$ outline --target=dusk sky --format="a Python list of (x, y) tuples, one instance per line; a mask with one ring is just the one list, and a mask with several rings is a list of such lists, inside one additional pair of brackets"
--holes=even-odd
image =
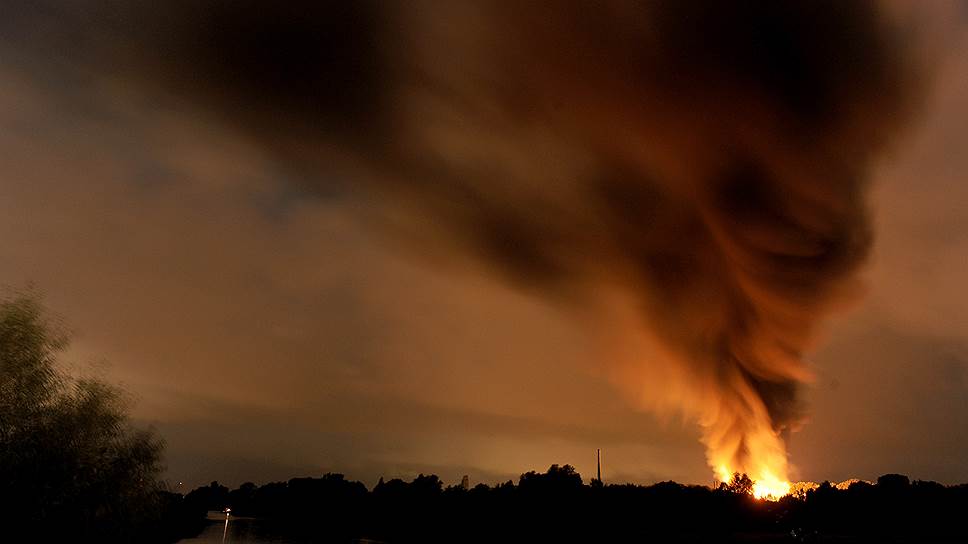
[[(649, 384), (628, 384), (627, 365), (643, 355), (624, 280), (587, 280), (571, 267), (586, 241), (540, 215), (535, 222), (571, 249), (552, 252), (549, 261), (452, 249), (453, 212), (386, 183), (334, 180), (350, 170), (330, 172), (318, 165), (324, 147), (295, 122), (268, 123), (275, 109), (252, 112), (234, 103), (251, 95), (221, 95), (217, 84), (184, 94), (167, 67), (130, 71), (153, 44), (149, 37), (120, 54), (128, 37), (96, 17), (23, 8), (22, 21), (42, 21), (35, 35), (3, 22), (0, 31), (0, 285), (17, 291), (33, 286), (73, 333), (68, 359), (76, 370), (118, 381), (133, 395), (135, 417), (156, 427), (167, 443), (168, 480), (189, 487), (215, 480), (228, 484), (340, 472), (371, 485), (378, 479), (436, 472), (445, 481), (499, 482), (557, 463), (571, 463), (586, 479), (594, 474), (596, 448), (603, 450), (606, 481), (711, 483), (713, 479), (695, 417), (642, 398), (666, 387), (663, 372), (635, 374)], [(871, 479), (890, 471), (952, 484), (968, 480), (968, 231), (968, 152), (968, 14), (961, 3), (913, 2), (894, 8), (916, 32), (908, 47), (922, 62), (908, 120), (871, 160), (866, 197), (874, 238), (850, 299), (819, 321), (802, 358), (814, 377), (801, 389), (805, 422), (788, 440), (791, 480)], [(551, 112), (505, 145), (501, 136), (480, 145), (515, 176), (545, 175), (520, 155), (526, 151), (556, 159), (562, 176), (588, 169), (556, 127), (591, 126)], [(587, 209), (556, 195), (540, 202), (579, 219)], [(447, 142), (452, 156), (473, 156), (476, 141), (459, 134)], [(286, 102), (290, 90), (274, 88), (258, 96)], [(302, 115), (298, 88), (287, 113)], [(397, 210), (398, 198), (427, 213)], [(582, 149), (602, 149), (598, 134)], [(565, 287), (546, 278), (561, 273)], [(159, 47), (165, 55), (189, 54)]]

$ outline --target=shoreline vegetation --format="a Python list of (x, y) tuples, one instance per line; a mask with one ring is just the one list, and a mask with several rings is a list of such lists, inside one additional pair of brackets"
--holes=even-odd
[(949, 486), (927, 481), (910, 481), (906, 476), (895, 474), (882, 475), (875, 483), (856, 481), (840, 486), (826, 482), (775, 501), (753, 498), (750, 480), (741, 474), (716, 488), (667, 481), (650, 485), (585, 483), (571, 465), (552, 465), (544, 474), (532, 471), (521, 475), (517, 483), (444, 486), (436, 475), (420, 475), (408, 482), (400, 479), (382, 480), (371, 489), (338, 473), (264, 484), (245, 483), (232, 490), (216, 482), (192, 490), (184, 499), (194, 511), (231, 511), (231, 516), (257, 517), (270, 532), (296, 541), (465, 542), (568, 542), (649, 541), (658, 537), (664, 542), (962, 542), (968, 535), (963, 513), (968, 505), (968, 484)]
[(63, 370), (57, 358), (68, 346), (68, 338), (33, 293), (0, 297), (0, 533), (6, 542), (35, 541), (170, 543), (201, 533), (208, 523), (207, 512), (231, 510), (231, 516), (258, 518), (274, 533), (295, 542), (561, 542), (644, 541), (658, 537), (665, 542), (764, 542), (965, 541), (968, 531), (963, 515), (968, 508), (968, 485), (946, 486), (889, 473), (873, 483), (860, 481), (802, 486), (797, 493), (770, 502), (752, 497), (753, 481), (739, 474), (717, 488), (665, 482), (649, 485), (586, 483), (571, 465), (552, 465), (545, 473), (527, 472), (514, 483), (445, 486), (436, 475), (419, 475), (411, 481), (382, 480), (372, 489), (337, 474), (256, 485), (248, 482), (233, 490), (214, 482), (183, 495), (171, 492), (161, 479), (164, 443), (154, 430), (132, 425), (125, 392), (96, 378), (77, 378)]

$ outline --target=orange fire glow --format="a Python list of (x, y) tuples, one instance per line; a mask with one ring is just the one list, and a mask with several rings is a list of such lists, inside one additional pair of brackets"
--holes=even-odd
[(791, 492), (791, 483), (788, 478), (788, 461), (785, 443), (774, 426), (771, 416), (762, 399), (748, 382), (740, 376), (736, 376), (730, 387), (719, 391), (719, 395), (706, 400), (706, 412), (700, 422), (704, 429), (703, 440), (707, 447), (707, 459), (720, 481), (729, 483), (734, 473), (745, 474), (753, 481), (751, 493), (758, 499), (777, 500)]
[[(790, 494), (792, 485), (789, 481), (777, 477), (767, 469), (762, 470), (764, 471), (750, 477), (753, 481), (752, 494), (756, 499), (771, 500), (778, 500), (784, 496)], [(728, 484), (731, 480), (734, 472), (724, 465), (721, 465), (717, 470), (720, 481)]]
[(753, 491), (753, 496), (759, 499), (776, 500), (790, 493), (791, 483), (788, 481), (780, 479), (767, 474), (754, 482)]

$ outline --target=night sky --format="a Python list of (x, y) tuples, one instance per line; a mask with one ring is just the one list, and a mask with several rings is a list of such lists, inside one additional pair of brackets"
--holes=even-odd
[[(584, 218), (587, 209), (558, 194), (539, 201), (536, 219), (509, 237), (530, 246), (491, 246), (519, 216), (490, 210), (505, 202), (502, 190), (475, 180), (460, 189), (481, 192), (481, 208), (467, 208), (463, 195), (439, 206), (441, 194), (380, 181), (383, 157), (353, 155), (353, 167), (326, 169), (332, 140), (396, 159), (401, 150), (383, 151), (373, 103), (398, 103), (339, 89), (322, 97), (335, 107), (317, 112), (317, 80), (272, 70), (276, 60), (245, 49), (228, 58), (218, 45), (252, 20), (231, 19), (224, 34), (201, 43), (177, 34), (133, 36), (108, 7), (81, 15), (65, 7), (43, 9), (15, 3), (16, 16), (0, 27), (0, 286), (35, 289), (72, 332), (71, 368), (119, 382), (132, 394), (136, 419), (155, 426), (167, 442), (167, 478), (173, 484), (264, 482), (333, 471), (372, 485), (378, 479), (436, 472), (446, 482), (502, 481), (556, 463), (571, 463), (587, 478), (594, 474), (596, 448), (604, 451), (606, 481), (712, 483), (698, 427), (690, 414), (656, 407), (632, 392), (664, 389), (663, 373), (650, 374), (648, 387), (627, 383), (624, 364), (642, 354), (625, 280), (588, 281), (575, 261), (586, 241), (540, 213), (560, 208), (567, 217)], [(788, 440), (792, 480), (836, 481), (893, 472), (949, 483), (968, 482), (968, 292), (967, 172), (968, 168), (968, 14), (960, 3), (912, 3), (892, 7), (919, 35), (909, 48), (924, 61), (916, 75), (919, 95), (905, 106), (903, 125), (870, 163), (866, 204), (874, 237), (851, 297), (821, 321), (802, 355), (814, 377), (800, 392), (804, 419)], [(492, 113), (485, 107), (459, 119), (504, 131), (481, 140), (439, 126), (448, 155), (467, 159), (433, 168), (448, 173), (474, 161), (476, 148), (500, 165), (474, 177), (547, 175), (521, 157), (524, 149), (560, 165), (560, 177), (592, 169), (558, 135), (595, 129), (553, 110), (523, 129), (503, 127), (526, 114), (511, 107)], [(369, 57), (344, 61), (360, 49), (387, 46), (352, 26), (338, 42), (305, 40), (305, 28), (278, 48), (330, 48), (321, 62), (353, 80), (356, 91), (389, 85), (369, 72)], [(406, 59), (426, 57), (419, 42), (385, 74), (414, 71)], [(171, 14), (144, 9), (131, 28), (153, 29), (151, 21)], [(580, 148), (599, 151), (604, 140), (625, 138), (619, 129)], [(400, 161), (410, 174), (426, 172), (428, 163)], [(485, 241), (467, 242), (483, 225), (493, 226)], [(443, 54), (432, 66), (454, 71)], [(552, 194), (526, 186), (525, 197)], [(488, 64), (475, 57), (463, 71)], [(612, 252), (593, 255), (602, 267)], [(476, 99), (477, 91), (449, 90)]]

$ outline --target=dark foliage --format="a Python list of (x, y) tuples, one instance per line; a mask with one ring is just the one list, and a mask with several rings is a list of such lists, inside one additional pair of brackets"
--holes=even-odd
[(715, 488), (664, 482), (649, 486), (585, 484), (573, 467), (552, 465), (546, 473), (529, 472), (521, 476), (517, 485), (510, 481), (493, 487), (486, 485), (444, 487), (438, 477), (421, 475), (409, 482), (398, 479), (380, 482), (369, 493), (362, 483), (347, 481), (341, 474), (328, 474), (320, 478), (303, 478), (257, 486), (249, 482), (232, 491), (215, 483), (192, 491), (185, 499), (197, 508), (220, 510), (231, 506), (233, 514), (264, 518), (281, 533), (304, 541), (353, 541), (362, 538), (385, 542), (617, 542), (621, 541), (702, 542), (882, 542), (961, 541), (968, 537), (968, 529), (959, 515), (968, 505), (968, 486), (946, 487), (933, 482), (909, 482), (905, 476), (886, 475), (876, 485), (859, 482), (842, 491), (826, 483), (799, 498), (788, 497), (776, 502), (756, 500), (749, 493), (751, 482), (745, 475), (738, 475), (728, 484)]
[(35, 296), (20, 295), (0, 300), (0, 530), (14, 541), (168, 542), (176, 540), (189, 525), (198, 528), (198, 513), (186, 512), (180, 496), (165, 491), (160, 483), (162, 442), (152, 431), (135, 428), (130, 422), (123, 392), (95, 378), (77, 379), (62, 371), (56, 357), (67, 345), (66, 337), (52, 325)]
[(730, 481), (721, 483), (720, 487), (725, 490), (735, 493), (748, 495), (753, 493), (754, 482), (747, 474), (734, 473)]

